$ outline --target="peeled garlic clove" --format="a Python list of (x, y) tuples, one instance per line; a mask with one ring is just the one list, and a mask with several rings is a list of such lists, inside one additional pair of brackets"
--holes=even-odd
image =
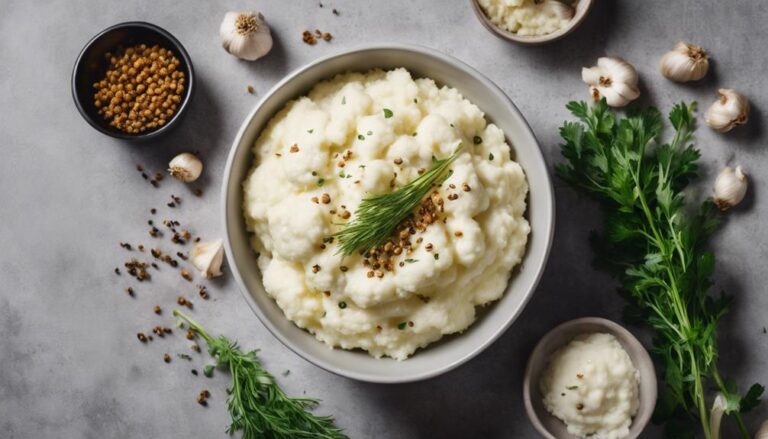
[(768, 421), (764, 421), (761, 425), (759, 429), (756, 433), (754, 437), (754, 439), (768, 439)]
[(710, 431), (712, 435), (712, 439), (720, 439), (720, 428), (722, 417), (726, 408), (726, 400), (722, 393), (718, 393), (713, 403), (710, 415)]
[(596, 66), (582, 69), (582, 80), (590, 86), (590, 93), (595, 101), (605, 98), (608, 105), (614, 107), (622, 107), (639, 97), (640, 93), (637, 86), (638, 82), (638, 76), (634, 67), (622, 59), (617, 57), (600, 57)]
[(201, 174), (203, 167), (202, 163), (198, 157), (190, 153), (181, 153), (173, 158), (170, 162), (168, 171), (175, 178), (186, 183), (194, 182)]
[(574, 8), (558, 0), (545, 0), (537, 5), (540, 12), (545, 16), (565, 20), (572, 19), (575, 13)]
[(220, 35), (224, 49), (231, 54), (239, 58), (252, 61), (262, 57), (268, 53), (272, 48), (273, 42), (270, 30), (266, 23), (262, 14), (255, 11), (244, 11), (242, 12), (230, 12), (226, 13), (220, 27)]
[(681, 82), (694, 81), (699, 80), (705, 76), (709, 68), (709, 64), (707, 52), (699, 46), (692, 44), (680, 42), (672, 50), (668, 52), (661, 58), (660, 65), (660, 70), (663, 76), (673, 81)]
[(733, 89), (720, 89), (718, 92), (720, 96), (719, 100), (712, 104), (705, 114), (705, 120), (708, 126), (717, 131), (723, 133), (727, 132), (737, 126), (746, 124), (748, 120), (750, 106), (746, 97)]
[(714, 185), (714, 203), (723, 211), (725, 211), (741, 202), (745, 196), (748, 185), (748, 181), (740, 166), (737, 166), (735, 170), (731, 167), (727, 167), (722, 170), (716, 179)]
[(221, 270), (221, 266), (223, 262), (224, 253), (222, 240), (219, 239), (214, 241), (195, 244), (190, 253), (190, 259), (195, 268), (199, 270), (202, 276), (207, 279), (220, 276), (222, 274)]

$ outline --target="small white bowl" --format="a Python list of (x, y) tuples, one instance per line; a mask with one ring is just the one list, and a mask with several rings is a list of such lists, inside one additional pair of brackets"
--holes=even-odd
[(541, 339), (530, 356), (525, 373), (523, 393), (527, 415), (537, 431), (546, 439), (579, 439), (567, 431), (565, 424), (546, 410), (539, 387), (540, 376), (544, 371), (550, 357), (555, 351), (568, 343), (577, 335), (596, 332), (609, 333), (616, 337), (628, 354), (640, 374), (640, 386), (639, 390), (640, 402), (639, 410), (633, 420), (627, 439), (635, 439), (640, 435), (649, 422), (655, 407), (657, 396), (657, 381), (653, 363), (648, 353), (639, 341), (627, 330), (616, 323), (606, 319), (594, 317), (587, 317), (569, 321), (554, 328)]
[[(519, 315), (535, 290), (547, 260), (554, 230), (554, 196), (548, 168), (537, 141), (525, 120), (503, 91), (480, 73), (461, 61), (433, 50), (418, 46), (397, 44), (369, 46), (322, 58), (289, 74), (269, 91), (246, 118), (232, 146), (224, 174), (222, 193), (226, 254), (233, 275), (240, 286), (246, 300), (261, 322), (285, 345), (307, 360), (333, 373), (363, 381), (387, 383), (415, 381), (432, 377), (452, 369), (474, 357), (500, 336)], [(243, 195), (242, 184), (253, 162), (252, 148), (256, 138), (268, 121), (289, 101), (303, 95), (318, 82), (344, 72), (355, 71), (363, 72), (375, 68), (390, 69), (403, 66), (417, 77), (430, 77), (440, 84), (457, 88), (464, 96), (484, 111), (488, 119), (504, 131), (517, 161), (525, 171), (529, 184), (529, 197), (526, 215), (531, 225), (531, 232), (523, 261), (514, 271), (503, 298), (478, 311), (478, 320), (464, 333), (447, 337), (418, 351), (409, 360), (376, 359), (359, 350), (330, 349), (323, 343), (288, 320), (272, 298), (265, 292), (243, 215), (242, 205)]]
[(526, 45), (539, 45), (558, 40), (569, 34), (578, 28), (586, 18), (593, 5), (594, 0), (579, 0), (576, 6), (574, 15), (570, 22), (565, 26), (552, 33), (544, 35), (524, 36), (503, 29), (492, 23), (478, 2), (478, 0), (470, 0), (473, 10), (478, 18), (485, 28), (498, 37), (517, 44)]

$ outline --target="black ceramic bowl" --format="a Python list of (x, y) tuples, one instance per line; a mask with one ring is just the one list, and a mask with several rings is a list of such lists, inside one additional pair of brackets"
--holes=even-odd
[[(155, 25), (144, 22), (125, 22), (110, 27), (100, 32), (87, 43), (80, 53), (75, 63), (72, 76), (72, 92), (75, 103), (81, 115), (92, 127), (109, 136), (122, 139), (135, 140), (145, 140), (156, 137), (171, 130), (178, 124), (189, 104), (194, 90), (194, 74), (191, 59), (181, 43), (167, 31)], [(173, 116), (161, 127), (135, 134), (123, 132), (109, 125), (102, 115), (98, 114), (94, 101), (94, 83), (104, 78), (108, 64), (105, 53), (114, 51), (121, 47), (126, 48), (141, 43), (149, 45), (158, 45), (172, 51), (180, 61), (180, 68), (185, 74), (185, 87), (180, 104)]]

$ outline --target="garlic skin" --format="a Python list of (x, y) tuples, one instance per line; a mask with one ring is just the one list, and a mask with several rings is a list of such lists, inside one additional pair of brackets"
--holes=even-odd
[(719, 89), (718, 92), (720, 96), (718, 100), (710, 106), (705, 115), (705, 121), (710, 128), (722, 133), (727, 132), (737, 126), (747, 124), (750, 108), (749, 103), (746, 97), (733, 89)]
[(589, 68), (582, 68), (582, 80), (589, 85), (590, 93), (594, 100), (598, 101), (602, 98), (606, 99), (608, 105), (612, 107), (622, 107), (639, 97), (640, 93), (637, 86), (638, 82), (638, 76), (636, 70), (632, 65), (620, 58), (616, 57), (602, 57), (597, 60), (597, 65)]
[(718, 393), (713, 403), (710, 415), (710, 430), (712, 439), (720, 439), (720, 428), (722, 417), (726, 408), (726, 400), (722, 393)]
[(660, 70), (663, 76), (672, 81), (681, 82), (696, 81), (702, 79), (708, 71), (709, 66), (708, 55), (706, 51), (701, 47), (693, 44), (682, 42), (678, 42), (674, 48), (663, 56), (660, 61)]
[(173, 158), (169, 163), (169, 173), (175, 178), (186, 183), (191, 183), (198, 179), (201, 174), (203, 167), (203, 165), (199, 158), (193, 154), (189, 153), (181, 153)]
[(768, 439), (768, 421), (764, 421), (761, 425), (759, 429), (755, 434), (754, 439)]
[(203, 278), (209, 279), (222, 275), (221, 266), (223, 262), (224, 253), (222, 239), (213, 241), (195, 244), (190, 253), (190, 260), (195, 268), (199, 270)]
[(714, 202), (721, 211), (725, 211), (741, 202), (745, 196), (748, 186), (747, 176), (738, 165), (735, 170), (730, 167), (725, 167), (720, 173), (716, 179), (714, 185)]
[(264, 56), (271, 50), (273, 42), (270, 29), (266, 23), (262, 14), (255, 11), (244, 11), (240, 12), (227, 12), (224, 17), (219, 30), (223, 48), (231, 54), (241, 59), (252, 61), (256, 60)]

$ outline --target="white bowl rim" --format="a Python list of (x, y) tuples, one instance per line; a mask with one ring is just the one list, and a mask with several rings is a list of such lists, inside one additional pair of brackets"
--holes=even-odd
[[(513, 314), (509, 315), (493, 334), (464, 355), (451, 362), (434, 368), (427, 372), (406, 374), (396, 377), (382, 377), (374, 374), (354, 372), (337, 367), (303, 350), (271, 323), (250, 293), (243, 279), (235, 265), (234, 253), (230, 243), (229, 221), (227, 221), (229, 181), (238, 147), (253, 118), (270, 97), (295, 78), (318, 65), (334, 59), (356, 53), (377, 50), (395, 50), (408, 51), (432, 57), (467, 72), (486, 87), (500, 96), (527, 130), (528, 134), (538, 148), (531, 151), (546, 169), (547, 163), (541, 150), (540, 144), (529, 124), (517, 107), (504, 91), (479, 71), (459, 59), (422, 45), (401, 43), (372, 43), (341, 50), (319, 58), (295, 69), (278, 82), (265, 93), (245, 118), (233, 141), (226, 161), (220, 194), (222, 198), (221, 211), (224, 228), (224, 247), (227, 260), (242, 296), (259, 320), (281, 343), (303, 359), (331, 373), (360, 381), (385, 384), (414, 382), (431, 378), (453, 370), (478, 355), (494, 342), (506, 331), (522, 312), (534, 293), (545, 270), (551, 249), (555, 230), (555, 203), (554, 188), (548, 171), (543, 174), (547, 189), (540, 188), (547, 198), (546, 230), (538, 232), (547, 233), (543, 237), (546, 241), (539, 266), (528, 291)], [(525, 255), (521, 264), (526, 262)]]

